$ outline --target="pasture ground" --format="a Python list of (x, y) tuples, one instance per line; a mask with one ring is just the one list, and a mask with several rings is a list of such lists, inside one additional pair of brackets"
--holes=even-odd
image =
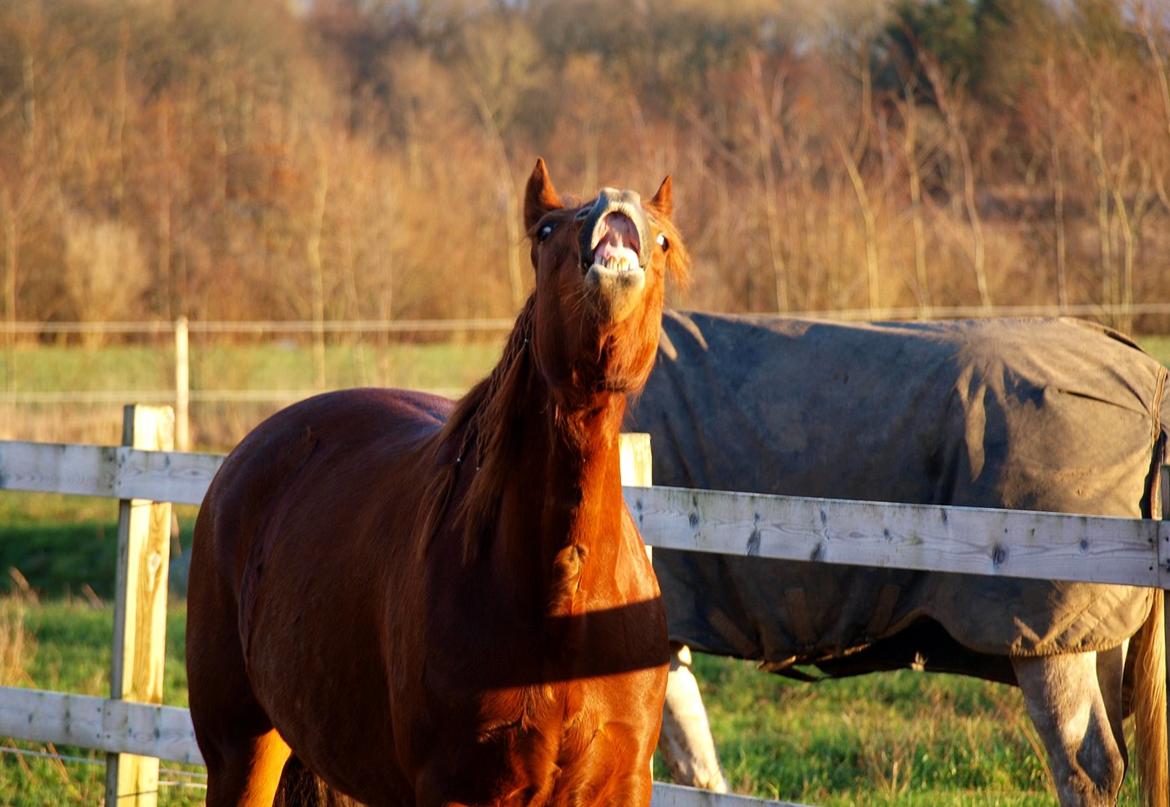
[[(1052, 805), (1047, 772), (1037, 756), (1039, 739), (1027, 719), (1018, 690), (953, 676), (898, 672), (809, 685), (758, 672), (752, 664), (698, 655), (695, 661), (725, 771), (736, 792), (824, 805)], [(116, 502), (63, 496), (0, 493), (0, 683), (105, 696), (108, 690), (116, 525)], [(0, 804), (21, 807), (100, 804), (104, 786), (104, 756), (84, 749), (52, 747), (0, 739)], [(492, 364), (499, 342), (457, 346), (426, 344), (416, 358), (393, 357), (375, 377), (362, 377), (375, 364), (357, 362), (330, 380), (336, 384), (375, 383), (428, 387), (466, 387)], [(81, 360), (77, 349), (36, 348), (37, 389), (96, 389), (124, 365), (134, 348), (102, 349)], [(273, 369), (272, 347), (257, 352), (240, 376), (231, 376), (247, 353), (226, 353), (209, 375), (223, 374), (218, 386), (231, 388), (234, 378), (244, 378), (252, 388), (292, 388), (308, 381), (304, 351), (289, 348), (288, 370)], [(184, 580), (174, 575), (168, 627), (165, 702), (186, 706)], [(202, 804), (201, 769), (163, 762), (161, 805)], [(155, 368), (140, 389), (164, 387), (170, 371), (162, 352), (145, 349), (139, 360)], [(188, 548), (195, 508), (176, 508), (180, 530), (171, 551), (178, 556)], [(1164, 363), (1170, 361), (1170, 337), (1144, 338), (1141, 343)], [(66, 761), (14, 754), (11, 748), (66, 755)], [(1133, 775), (1123, 791), (1122, 804), (1138, 803)]]

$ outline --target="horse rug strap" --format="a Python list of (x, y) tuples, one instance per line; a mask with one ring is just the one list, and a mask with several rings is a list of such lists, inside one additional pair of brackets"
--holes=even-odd
[[(946, 504), (1149, 518), (1170, 406), (1165, 399), (1166, 369), (1115, 331), (1076, 320), (991, 320), (927, 323), (845, 324), (762, 317), (735, 317), (667, 312), (656, 370), (628, 418), (627, 428), (652, 434), (654, 482), (665, 485), (876, 501)], [(891, 636), (918, 620), (933, 619), (963, 646), (980, 653), (1031, 656), (1109, 648), (1133, 634), (1148, 616), (1151, 595), (1147, 589), (853, 567), (655, 550), (654, 563), (664, 593), (672, 639), (712, 652), (786, 664), (838, 655)]]

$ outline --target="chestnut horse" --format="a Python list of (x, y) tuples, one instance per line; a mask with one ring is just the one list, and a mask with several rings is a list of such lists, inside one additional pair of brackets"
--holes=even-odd
[(650, 759), (659, 733), (669, 651), (660, 591), (622, 495), (617, 441), (628, 395), (641, 389), (653, 365), (661, 323), (665, 274), (685, 273), (685, 251), (669, 218), (672, 207), (669, 177), (647, 204), (634, 192), (606, 188), (585, 205), (563, 206), (540, 160), (527, 184), (524, 212), (537, 280), (495, 369), (458, 403), (418, 392), (366, 389), (324, 394), (294, 405), (264, 422), (231, 453), (210, 487), (198, 517), (190, 577), (187, 647), (191, 716), (208, 769), (208, 805), (269, 805), (307, 771), (318, 793), (335, 791), (371, 805), (648, 805), (651, 796)]

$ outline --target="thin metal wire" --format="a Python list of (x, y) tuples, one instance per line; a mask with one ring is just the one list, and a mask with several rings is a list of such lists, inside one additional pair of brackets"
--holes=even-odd
[[(270, 334), (300, 334), (317, 332), (334, 333), (506, 332), (514, 326), (514, 318), (469, 318), (436, 320), (415, 319), (409, 320), (335, 320), (316, 323), (311, 321), (293, 320), (192, 321), (187, 324), (189, 333)], [(114, 334), (172, 334), (176, 327), (175, 321), (82, 322), (47, 322), (25, 321), (0, 323), (0, 333), (35, 334), (66, 334), (91, 333)]]
[[(130, 401), (138, 403), (173, 403), (175, 399), (175, 390), (76, 390), (13, 392), (0, 391), (0, 404), (123, 404)], [(313, 388), (302, 389), (254, 390), (191, 390), (188, 399), (193, 403), (292, 403), (315, 395), (323, 390)], [(427, 389), (422, 391), (449, 398), (458, 397), (467, 391), (463, 388), (441, 387)]]
[(8, 746), (0, 746), (0, 753), (4, 753), (25, 756), (40, 758), (46, 758), (82, 764), (95, 765), (105, 765), (105, 759), (97, 759), (90, 757), (84, 757), (24, 749)]
[[(106, 761), (101, 753), (98, 757), (87, 757), (19, 748), (10, 746), (0, 746), (0, 753), (39, 758), (53, 759), (66, 762), (89, 765), (105, 765)], [(172, 768), (160, 767), (159, 773), (175, 777), (189, 777), (193, 779), (207, 779), (207, 773), (200, 771), (190, 771)], [(206, 783), (190, 782), (182, 782), (175, 780), (160, 780), (159, 785), (165, 785), (199, 787), (206, 787)]]
[[(1170, 313), (1170, 301), (1124, 304), (1099, 304), (992, 306), (971, 305), (951, 306), (909, 306), (882, 308), (823, 309), (782, 312), (779, 317), (848, 320), (892, 319), (899, 320), (1049, 316), (1129, 316)], [(304, 320), (222, 320), (192, 321), (187, 324), (190, 333), (278, 334), (333, 333), (486, 332), (509, 331), (515, 323), (512, 318), (466, 318), (462, 319), (403, 319), (310, 321)], [(34, 321), (0, 322), (0, 333), (30, 334), (75, 333), (136, 334), (172, 334), (177, 323), (167, 320), (147, 321), (97, 322), (38, 322)]]
[(190, 771), (179, 769), (160, 767), (159, 773), (175, 776), (184, 776), (201, 779), (206, 779), (207, 775), (206, 772), (200, 771)]

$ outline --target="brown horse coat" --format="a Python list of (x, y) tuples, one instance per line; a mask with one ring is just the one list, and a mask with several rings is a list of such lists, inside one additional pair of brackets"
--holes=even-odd
[[(669, 182), (644, 209), (634, 193), (602, 195), (588, 207), (563, 210), (540, 162), (529, 183), (526, 211), (538, 281), (495, 371), (458, 404), (415, 392), (367, 389), (321, 395), (288, 408), (259, 426), (231, 453), (209, 490), (197, 522), (189, 591), (188, 661), (192, 720), (209, 769), (209, 804), (271, 804), (283, 767), (306, 769), (338, 791), (372, 805), (646, 805), (650, 795), (649, 763), (659, 730), (668, 650), (660, 594), (641, 541), (622, 500), (617, 439), (628, 392), (641, 388), (652, 364), (660, 323), (665, 269), (682, 267), (681, 244), (671, 253)], [(641, 270), (611, 259), (599, 272), (589, 265), (604, 243), (645, 259)], [(585, 249), (579, 250), (579, 230), (587, 224), (603, 234)]]

